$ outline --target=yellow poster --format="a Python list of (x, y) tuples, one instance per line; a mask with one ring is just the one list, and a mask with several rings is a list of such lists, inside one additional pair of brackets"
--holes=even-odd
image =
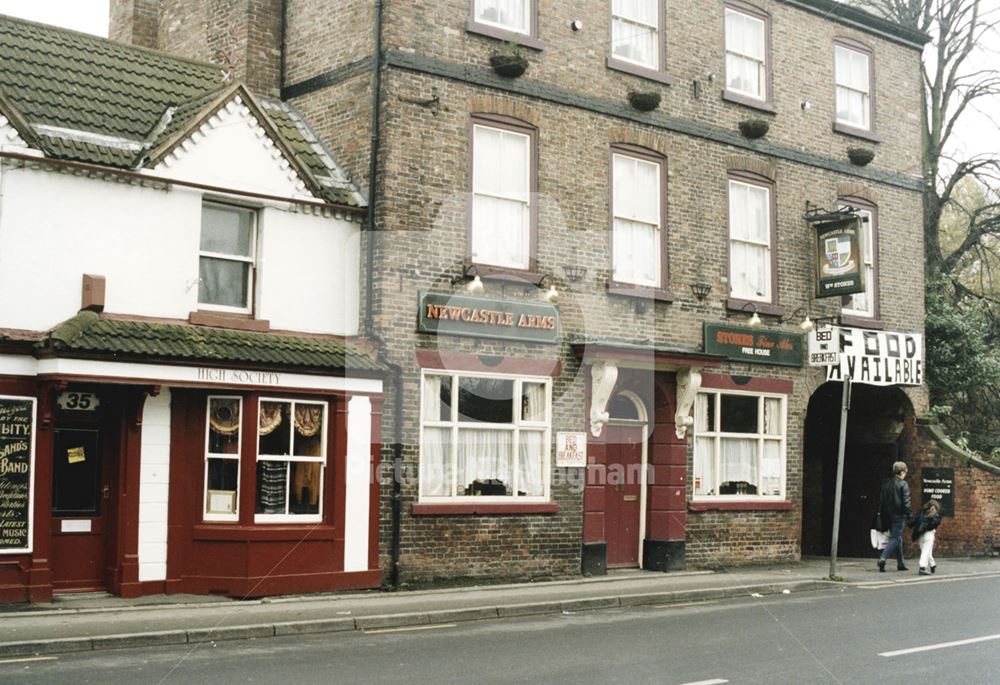
[(85, 461), (85, 451), (83, 447), (74, 447), (67, 450), (68, 463), (72, 464)]

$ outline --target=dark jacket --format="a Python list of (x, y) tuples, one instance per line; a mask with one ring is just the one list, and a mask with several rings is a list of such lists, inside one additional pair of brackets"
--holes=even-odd
[(882, 523), (887, 531), (894, 518), (902, 518), (908, 522), (912, 514), (911, 497), (909, 486), (905, 480), (893, 476), (883, 482), (881, 487), (879, 509), (882, 519)]
[(941, 517), (939, 513), (930, 514), (920, 511), (914, 519), (911, 537), (912, 541), (917, 541), (923, 533), (936, 529), (941, 524)]

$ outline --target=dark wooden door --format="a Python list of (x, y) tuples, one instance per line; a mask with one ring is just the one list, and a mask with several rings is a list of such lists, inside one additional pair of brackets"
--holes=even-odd
[(55, 428), (53, 461), (52, 504), (52, 568), (54, 589), (65, 591), (82, 591), (106, 589), (104, 574), (106, 563), (109, 510), (111, 503), (111, 469), (101, 430), (97, 428)]
[(639, 538), (642, 442), (645, 430), (638, 426), (612, 426), (607, 427), (607, 473), (605, 499), (606, 513), (607, 567), (634, 567), (638, 565), (640, 542)]

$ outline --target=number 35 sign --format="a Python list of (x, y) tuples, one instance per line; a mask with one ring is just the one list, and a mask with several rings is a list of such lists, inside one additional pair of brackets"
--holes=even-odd
[(100, 403), (99, 399), (96, 394), (85, 392), (75, 392), (67, 391), (60, 394), (57, 399), (57, 404), (62, 410), (75, 411), (94, 411), (99, 407)]

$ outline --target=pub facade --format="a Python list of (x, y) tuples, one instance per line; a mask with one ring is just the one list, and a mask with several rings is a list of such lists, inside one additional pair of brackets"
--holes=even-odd
[[(581, 2), (448, 0), (425, 6), (348, 1), (337, 7), (344, 21), (328, 22), (329, 3), (307, 0), (211, 13), (196, 2), (113, 2), (113, 37), (204, 59), (233, 23), (274, 41), (237, 55), (235, 73), (304, 112), (351, 178), (372, 192), (362, 278), (361, 330), (394, 369), (382, 420), (383, 461), (393, 465), (394, 482), (382, 492), (380, 566), (385, 582), (407, 584), (601, 574), (616, 566), (668, 570), (796, 559), (829, 547), (830, 439), (836, 433), (839, 384), (828, 368), (807, 364), (808, 324), (833, 324), (838, 340), (921, 338), (923, 322), (920, 221), (920, 54), (927, 37), (850, 7), (825, 0)], [(848, 447), (855, 488), (876, 487), (874, 459), (907, 456), (906, 428), (927, 406), (923, 387), (915, 383), (860, 388)], [(857, 240), (817, 240), (826, 216), (851, 217)], [(191, 32), (173, 32), (162, 11), (169, 3), (171, 17), (190, 19)], [(839, 269), (855, 268), (853, 288)], [(818, 292), (821, 274), (835, 292)]]

